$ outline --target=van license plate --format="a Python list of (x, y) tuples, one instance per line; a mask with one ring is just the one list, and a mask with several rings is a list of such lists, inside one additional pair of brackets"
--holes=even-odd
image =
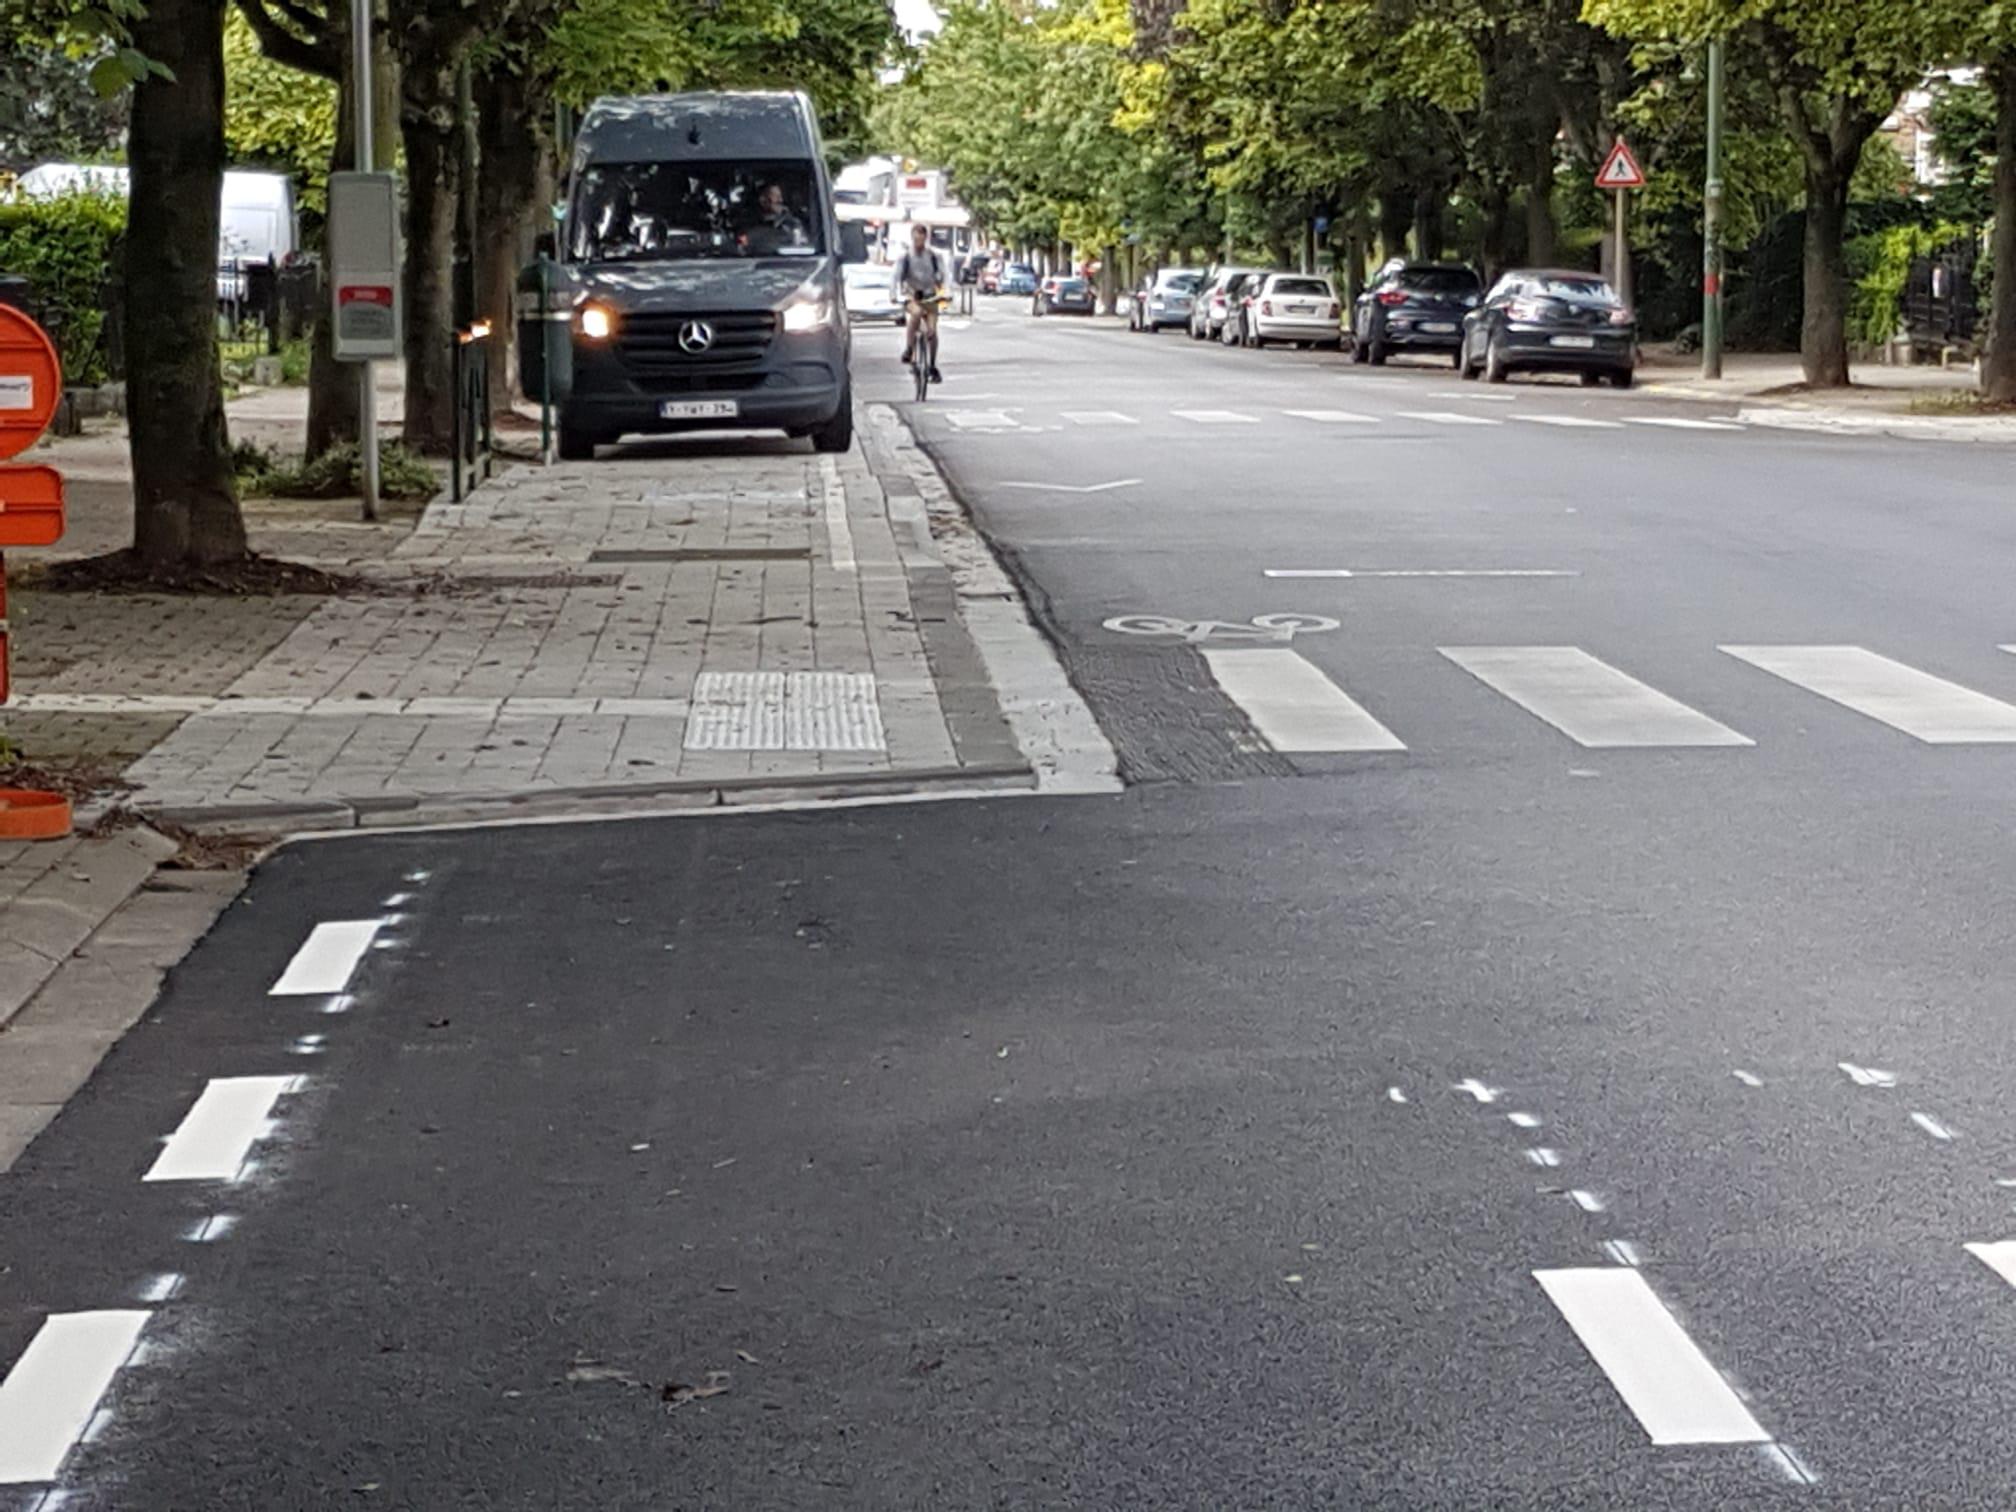
[(711, 400), (665, 401), (660, 404), (660, 417), (669, 420), (696, 419), (733, 419), (739, 416), (739, 402), (731, 399)]
[(1562, 348), (1589, 349), (1595, 347), (1595, 340), (1592, 336), (1570, 335), (1557, 335), (1550, 338), (1551, 345)]

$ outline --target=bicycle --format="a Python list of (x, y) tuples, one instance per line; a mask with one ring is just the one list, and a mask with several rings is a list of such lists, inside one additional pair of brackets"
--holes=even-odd
[(950, 303), (949, 298), (941, 293), (929, 301), (913, 301), (919, 308), (920, 316), (912, 356), (916, 401), (927, 401), (938, 354), (938, 316)]

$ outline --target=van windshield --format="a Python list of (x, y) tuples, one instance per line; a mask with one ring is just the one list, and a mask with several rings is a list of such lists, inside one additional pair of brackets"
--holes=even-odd
[(612, 262), (702, 258), (811, 257), (824, 251), (820, 217), (813, 212), (814, 189), (811, 169), (801, 162), (692, 162), (597, 163), (585, 168), (575, 188), (568, 242), (570, 259), (583, 262)]

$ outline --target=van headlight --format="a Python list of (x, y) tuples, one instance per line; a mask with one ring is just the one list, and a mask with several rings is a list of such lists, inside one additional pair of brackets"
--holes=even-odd
[(822, 291), (814, 291), (808, 286), (802, 289), (783, 307), (781, 325), (785, 333), (807, 333), (827, 329), (835, 323), (834, 301)]
[(583, 337), (592, 341), (606, 341), (613, 335), (615, 324), (614, 312), (607, 306), (591, 303), (582, 308), (579, 315), (579, 327)]

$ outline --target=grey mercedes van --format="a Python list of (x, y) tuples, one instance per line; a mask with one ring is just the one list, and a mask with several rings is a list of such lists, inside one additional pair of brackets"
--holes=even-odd
[[(833, 197), (815, 112), (800, 92), (729, 92), (601, 99), (585, 113), (574, 144), (560, 225), (538, 307), (521, 303), (521, 372), (528, 394), (550, 393), (558, 408), (560, 456), (581, 461), (622, 436), (707, 429), (774, 429), (812, 438), (819, 451), (843, 452), (851, 444), (850, 342)], [(520, 286), (528, 296), (538, 284), (535, 268)]]

